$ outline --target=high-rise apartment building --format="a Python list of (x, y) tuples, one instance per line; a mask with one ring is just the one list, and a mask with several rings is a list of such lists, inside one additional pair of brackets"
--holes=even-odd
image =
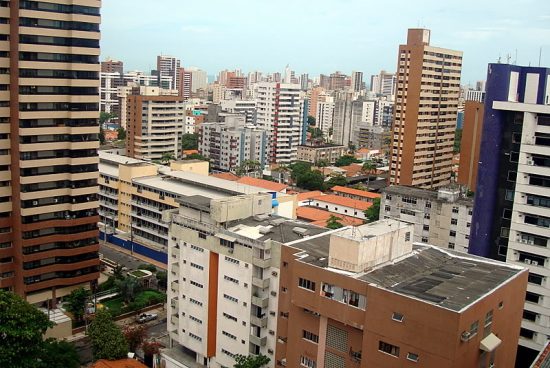
[(474, 211), (472, 222), (470, 253), (485, 256), (528, 267), (530, 272), (519, 343), (522, 347), (540, 352), (550, 334), (550, 215), (550, 68), (523, 67), (505, 64), (489, 64), (487, 84)]
[(118, 87), (124, 86), (124, 81), (123, 62), (109, 59), (101, 62), (100, 85), (100, 111), (115, 114), (113, 115), (120, 116), (118, 96)]
[(177, 96), (177, 91), (169, 91), (154, 87), (142, 87), (134, 90), (126, 98), (126, 110), (127, 114), (126, 123), (127, 127), (126, 150), (127, 156), (140, 159), (161, 160), (165, 154), (171, 154), (175, 158), (181, 158), (181, 147), (185, 118), (185, 105), (182, 97)]
[(256, 100), (244, 100), (234, 99), (232, 100), (224, 100), (220, 101), (220, 105), (222, 109), (228, 112), (240, 114), (245, 116), (245, 120), (247, 124), (255, 124), (256, 120)]
[[(166, 89), (179, 89), (178, 70), (180, 67), (180, 60), (176, 57), (164, 55), (158, 55), (157, 58), (157, 67), (158, 81), (158, 85)], [(168, 85), (163, 85), (162, 81), (164, 81), (162, 77), (169, 77)]]
[(303, 139), (304, 123), (304, 109), (303, 100), (300, 94), (300, 85), (294, 84), (286, 84), (271, 82), (262, 82), (257, 85), (256, 95), (257, 105), (257, 126), (267, 131), (269, 140), (268, 145), (267, 163), (290, 164), (296, 160), (297, 150), (298, 145), (302, 143)]
[(76, 286), (90, 286), (99, 278), (98, 237), (98, 139), (100, 27), (100, 0), (52, 1), (47, 2), (33, 1), (3, 1), (0, 7), (0, 16), (4, 23), (0, 29), (3, 41), (1, 84), (5, 87), (0, 96), (1, 162), (0, 171), (0, 288), (14, 291), (32, 304), (51, 300), (50, 305), (55, 305), (58, 298), (68, 295)]
[(329, 85), (328, 89), (331, 90), (341, 90), (345, 88), (346, 86), (346, 80), (347, 76), (338, 71), (335, 71), (337, 72), (331, 74), (329, 78)]
[(303, 91), (307, 91), (309, 88), (309, 76), (307, 73), (300, 75), (300, 82), (301, 88)]
[(316, 121), (316, 127), (322, 131), (325, 138), (330, 138), (332, 132), (333, 126), (333, 121), (334, 109), (335, 105), (333, 97), (327, 96), (323, 96), (323, 98), (319, 98), (319, 100), (317, 103), (317, 114), (315, 115)]
[(476, 192), (476, 187), (481, 137), (482, 133), (484, 109), (484, 104), (476, 101), (466, 101), (464, 109), (464, 118), (461, 142), (460, 147), (460, 159), (457, 182), (465, 186), (471, 191)]
[(525, 292), (527, 273), (523, 268), (450, 251), (423, 244), (413, 244), (413, 225), (391, 220), (383, 220), (353, 228), (349, 227), (296, 241), (282, 246), (279, 291), (276, 361), (278, 367), (369, 367), (380, 368), (399, 367), (454, 368), (477, 367), (514, 367), (521, 314), (521, 302), (517, 296)]
[(395, 73), (391, 73), (384, 70), (381, 70), (379, 74), (371, 76), (371, 85), (370, 91), (374, 93), (379, 96), (384, 96), (393, 101), (395, 96), (396, 82), (397, 78)]
[(363, 90), (363, 72), (355, 71), (353, 71), (351, 77), (351, 89), (355, 92), (359, 92)]
[(393, 184), (415, 186), (427, 189), (437, 188), (449, 184), (451, 179), (454, 138), (456, 125), (462, 61), (462, 52), (430, 46), (430, 31), (426, 29), (409, 29), (408, 33), (407, 44), (399, 46), (395, 116), (393, 128), (389, 182)]

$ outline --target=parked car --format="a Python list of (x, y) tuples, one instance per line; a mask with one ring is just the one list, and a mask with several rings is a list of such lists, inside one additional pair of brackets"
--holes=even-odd
[(158, 318), (158, 315), (153, 313), (152, 314), (148, 313), (143, 313), (138, 316), (137, 315), (136, 321), (141, 324), (154, 320)]

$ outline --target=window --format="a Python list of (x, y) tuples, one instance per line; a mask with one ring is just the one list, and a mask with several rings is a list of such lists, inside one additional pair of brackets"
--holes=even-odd
[(237, 338), (236, 336), (225, 331), (222, 331), (222, 334), (225, 336), (229, 337), (231, 339), (236, 340)]
[(485, 319), (485, 326), (487, 326), (491, 324), (493, 319), (493, 310), (489, 310), (491, 311), (487, 312)]
[(204, 252), (204, 249), (200, 247), (196, 246), (192, 244), (191, 245), (191, 249), (196, 250), (194, 251)]
[(423, 225), (423, 231), (429, 231), (429, 225)]
[(453, 207), (452, 209), (452, 213), (457, 214), (459, 213), (459, 208), (457, 207)]
[(387, 343), (382, 341), (379, 341), (379, 351), (395, 356), (395, 357), (399, 357), (399, 347)]
[(415, 216), (415, 212), (411, 210), (407, 209), (401, 209), (400, 212), (402, 214), (408, 215)]
[(191, 279), (190, 284), (194, 286), (202, 289), (203, 287), (203, 285), (192, 280)]
[(386, 198), (387, 200), (391, 200), (392, 198), (391, 194), (386, 194)]
[(513, 171), (508, 171), (507, 180), (510, 181), (515, 182), (517, 177), (517, 172)]
[(448, 243), (448, 248), (451, 249), (455, 249), (455, 243), (451, 242)]
[(392, 316), (392, 320), (399, 322), (403, 322), (404, 318), (404, 315), (401, 314), (396, 312), (393, 312)]
[(431, 202), (427, 201), (425, 204), (426, 209), (427, 208), (431, 208)]
[(450, 237), (456, 237), (456, 231), (452, 230), (451, 230), (449, 234)]
[(402, 202), (407, 203), (413, 204), (417, 204), (417, 199), (413, 197), (411, 197), (403, 196), (402, 198)]
[(194, 339), (198, 341), (202, 341), (202, 338), (190, 332), (189, 331), (189, 336)]
[(203, 270), (204, 268), (203, 266), (196, 264), (192, 262), (190, 262), (191, 267), (193, 267), (200, 270)]
[(190, 299), (189, 298), (190, 302), (194, 304), (202, 307), (203, 305), (203, 303), (195, 299), (191, 298)]
[(227, 256), (224, 257), (225, 261), (236, 264), (237, 265), (241, 264), (240, 263), (240, 261)]
[(311, 341), (315, 343), (317, 343), (319, 342), (319, 338), (318, 335), (315, 334), (306, 330), (303, 330), (303, 338), (307, 340)]
[(511, 209), (505, 208), (503, 211), (503, 216), (502, 214), (503, 219), (511, 219), (512, 211)]
[(191, 315), (189, 315), (189, 318), (190, 320), (195, 322), (201, 324), (203, 323), (201, 319), (198, 318)]
[(453, 218), (452, 220), (451, 218), (451, 225), (457, 225), (458, 221), (458, 220)]
[(221, 351), (223, 353), (226, 355), (227, 355), (232, 358), (235, 358), (236, 356), (236, 354), (230, 352), (222, 348)]
[(503, 227), (501, 228), (501, 232), (500, 236), (504, 238), (508, 238), (509, 237), (509, 233), (510, 229), (505, 227)]
[(391, 207), (387, 205), (385, 207), (385, 212), (391, 212)]
[(238, 303), (238, 299), (229, 295), (225, 294), (223, 294), (223, 296), (224, 298), (233, 302)]
[(479, 325), (479, 321), (476, 321), (472, 323), (470, 327), (470, 338), (477, 334)]
[(525, 298), (527, 302), (535, 303), (538, 304), (541, 296), (538, 294), (531, 292), (527, 291), (526, 294), (526, 298)]
[(224, 312), (223, 315), (225, 318), (235, 321), (233, 322), (237, 322), (237, 318), (231, 315)]
[(411, 239), (411, 234), (410, 232), (406, 232), (405, 237), (405, 241), (410, 241)]
[(413, 353), (409, 352), (407, 355), (407, 359), (414, 362), (418, 362), (419, 358), (418, 354)]
[(307, 289), (313, 291), (315, 291), (315, 282), (303, 278), (299, 278), (299, 287)]
[(311, 368), (316, 368), (316, 363), (314, 360), (304, 356), (301, 356), (300, 361), (300, 365), (304, 367)]
[(421, 242), (424, 243), (428, 243), (428, 241), (429, 241), (427, 237), (422, 237)]
[(237, 279), (230, 277), (226, 275), (224, 275), (224, 280), (229, 281), (233, 283), (238, 285), (239, 283), (239, 281)]
[(505, 195), (505, 200), (512, 201), (514, 200), (514, 193), (516, 193), (512, 190), (506, 190)]

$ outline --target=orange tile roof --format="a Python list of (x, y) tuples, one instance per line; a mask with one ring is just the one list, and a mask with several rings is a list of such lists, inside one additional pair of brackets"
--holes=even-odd
[(358, 153), (369, 153), (370, 151), (369, 149), (365, 148), (360, 148), (360, 149), (355, 152)]
[(351, 164), (351, 165), (339, 167), (342, 169), (346, 170), (346, 177), (353, 177), (361, 174), (362, 166), (361, 164)]
[(199, 153), (198, 150), (194, 149), (190, 150), (183, 150), (183, 154), (188, 155), (194, 154), (198, 154)]
[(91, 368), (147, 368), (147, 366), (134, 359), (122, 359), (114, 361), (104, 360), (106, 359), (101, 359), (94, 364)]
[(300, 193), (298, 194), (297, 199), (299, 201), (303, 201), (317, 197), (322, 195), (324, 194), (320, 191), (308, 191), (310, 192), (306, 192)]
[(359, 225), (363, 224), (363, 220), (349, 216), (343, 215), (320, 209), (312, 207), (303, 206), (297, 208), (296, 212), (297, 218), (309, 221), (317, 226), (326, 227), (326, 224), (330, 216), (335, 216), (341, 219), (339, 222), (346, 226), (351, 225)]
[(232, 181), (236, 181), (240, 178), (236, 175), (232, 173), (226, 172), (224, 172), (222, 173), (211, 174), (210, 176), (215, 177), (221, 179)]
[(337, 205), (341, 205), (345, 207), (357, 209), (362, 211), (367, 209), (372, 206), (372, 203), (366, 202), (367, 201), (356, 200), (331, 194), (315, 197), (314, 200), (320, 201)]
[(381, 195), (377, 193), (373, 193), (368, 191), (360, 190), (357, 189), (340, 186), (334, 186), (332, 189), (333, 192), (339, 192), (354, 195), (363, 197), (368, 198), (381, 198)]
[(285, 184), (282, 184), (262, 179), (255, 178), (249, 177), (242, 177), (236, 181), (239, 182), (237, 183), (254, 186), (266, 189), (270, 191), (280, 192), (289, 187)]

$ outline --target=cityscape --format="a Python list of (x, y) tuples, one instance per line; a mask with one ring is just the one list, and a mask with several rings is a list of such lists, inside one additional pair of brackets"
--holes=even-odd
[[(191, 53), (205, 55), (205, 66), (192, 66), (185, 55), (192, 52), (173, 44), (168, 53), (145, 49), (152, 34), (163, 48), (172, 37), (169, 20), (186, 7), (192, 15), (198, 4), (157, 5), (168, 12), (166, 33), (137, 34), (123, 48), (115, 37), (133, 20), (136, 27), (157, 22), (156, 13), (140, 2), (143, 19), (113, 18), (113, 11), (130, 3), (110, 0), (0, 0), (0, 367), (43, 368), (231, 368), (352, 368), (359, 367), (550, 368), (550, 67), (547, 44), (538, 45), (536, 58), (526, 62), (514, 52), (492, 54), (492, 47), (469, 54), (475, 43), (444, 42), (441, 25), (432, 29), (421, 20), (399, 25), (400, 41), (379, 34), (380, 54), (347, 71), (352, 55), (340, 55), (338, 44), (325, 62), (312, 51), (309, 60), (283, 50), (273, 55), (251, 41), (260, 36), (267, 45), (295, 30), (294, 20), (276, 36), (266, 31), (259, 18), (243, 20), (243, 26), (258, 24), (255, 35), (242, 34), (236, 43), (248, 41), (246, 57), (230, 52), (217, 31), (198, 25), (186, 25), (174, 32), (212, 36), (213, 43)], [(317, 30), (325, 40), (327, 54), (333, 41), (316, 23), (328, 6), (341, 16), (339, 4), (323, 1), (304, 24), (303, 40)], [(228, 5), (204, 3), (200, 9), (212, 7), (211, 26)], [(272, 5), (246, 4), (259, 14), (267, 14)], [(550, 19), (550, 8), (541, 4), (539, 20)], [(505, 47), (515, 49), (518, 34)], [(279, 14), (265, 24), (281, 21)], [(237, 23), (228, 34), (240, 31)]]

